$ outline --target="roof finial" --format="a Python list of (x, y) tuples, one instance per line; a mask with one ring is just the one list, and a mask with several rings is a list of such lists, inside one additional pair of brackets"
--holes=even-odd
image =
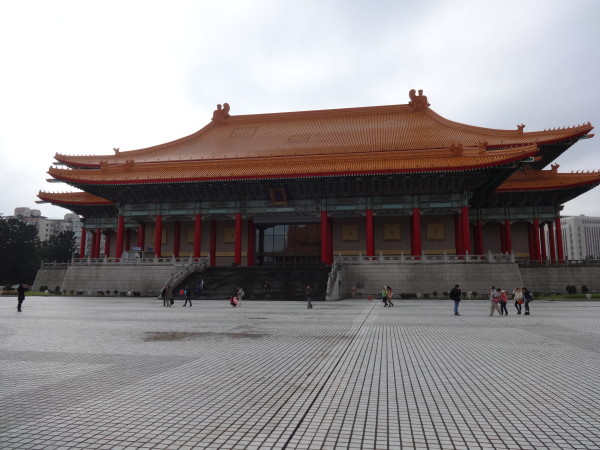
[(212, 121), (216, 123), (222, 123), (226, 118), (230, 116), (229, 113), (230, 107), (228, 103), (224, 103), (223, 105), (219, 104), (218, 103), (217, 108), (213, 113)]
[(409, 96), (411, 100), (409, 103), (409, 105), (413, 106), (415, 111), (422, 111), (426, 109), (430, 104), (428, 103), (427, 96), (422, 95), (424, 90), (420, 89), (417, 96), (414, 88), (409, 91)]
[(523, 134), (523, 130), (525, 127), (525, 125), (523, 124), (518, 124), (517, 126), (517, 130), (518, 134)]
[(119, 155), (120, 148), (116, 147), (114, 147), (113, 150), (115, 152), (115, 156)]

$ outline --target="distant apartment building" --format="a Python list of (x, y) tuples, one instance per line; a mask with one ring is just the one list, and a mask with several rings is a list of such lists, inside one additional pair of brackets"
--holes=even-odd
[(27, 207), (20, 207), (15, 208), (13, 217), (37, 228), (38, 234), (40, 241), (46, 241), (63, 231), (74, 231), (76, 240), (80, 241), (82, 225), (80, 218), (77, 214), (71, 213), (65, 214), (64, 219), (50, 219), (41, 215), (40, 211), (36, 209), (31, 209)]
[(561, 224), (563, 239), (564, 254), (567, 259), (571, 260), (600, 259), (600, 217), (591, 217), (583, 216), (573, 216), (561, 217)]

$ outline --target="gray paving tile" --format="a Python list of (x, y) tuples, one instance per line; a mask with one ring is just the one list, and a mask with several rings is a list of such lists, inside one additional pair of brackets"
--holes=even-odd
[(534, 316), (486, 317), (487, 301), (466, 301), (461, 307), (461, 317), (456, 320), (447, 301), (398, 301), (394, 309), (384, 309), (377, 303), (358, 300), (316, 304), (312, 311), (295, 302), (246, 302), (242, 308), (231, 309), (223, 302), (205, 301), (190, 309), (163, 308), (153, 299), (103, 298), (29, 298), (25, 312), (17, 316), (12, 299), (0, 299), (0, 448), (155, 448), (351, 448), (597, 448), (600, 441), (600, 382), (600, 303), (535, 301)]

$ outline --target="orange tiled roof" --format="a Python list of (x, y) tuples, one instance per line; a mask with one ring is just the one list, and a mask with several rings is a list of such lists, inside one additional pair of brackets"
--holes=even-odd
[(59, 205), (82, 205), (86, 206), (103, 205), (111, 205), (116, 204), (113, 202), (86, 192), (75, 192), (53, 193), (40, 191), (37, 197), (44, 201)]
[(234, 116), (224, 116), (218, 120), (214, 120), (196, 133), (171, 142), (143, 149), (121, 152), (116, 149), (112, 155), (71, 156), (56, 154), (54, 159), (73, 167), (98, 167), (103, 160), (108, 164), (122, 164), (129, 160), (140, 162), (169, 162), (178, 161), (184, 164), (200, 160), (278, 157), (288, 157), (326, 155), (337, 159), (340, 155), (373, 153), (387, 151), (403, 151), (446, 148), (453, 144), (460, 144), (466, 147), (478, 146), (480, 142), (486, 142), (488, 147), (493, 149), (534, 144), (538, 145), (569, 140), (588, 134), (593, 128), (590, 123), (568, 128), (529, 132), (522, 129), (502, 130), (471, 126), (451, 121), (440, 116), (428, 107), (415, 105), (416, 96), (411, 93), (412, 104), (385, 106)]
[(558, 165), (553, 165), (551, 170), (522, 170), (513, 174), (502, 184), (495, 190), (498, 192), (512, 192), (542, 190), (552, 190), (565, 189), (583, 186), (600, 184), (600, 172), (595, 171), (591, 172), (561, 173), (557, 173)]
[(424, 173), (461, 171), (498, 166), (535, 155), (539, 149), (534, 145), (493, 151), (476, 148), (462, 148), (458, 147), (432, 150), (415, 150), (402, 152), (390, 151), (353, 153), (333, 158), (329, 155), (296, 156), (278, 157), (270, 156), (239, 159), (218, 159), (186, 162), (176, 161), (165, 162), (160, 164), (131, 162), (115, 165), (104, 164), (101, 169), (62, 169), (50, 167), (48, 173), (55, 178), (75, 184), (125, 184), (204, 181), (246, 179), (291, 178), (388, 173)]

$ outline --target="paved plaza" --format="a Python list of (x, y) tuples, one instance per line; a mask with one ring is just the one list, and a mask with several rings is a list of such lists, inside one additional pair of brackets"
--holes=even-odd
[(425, 448), (436, 449), (473, 448), (521, 449), (562, 448), (599, 449), (600, 441), (600, 302), (567, 302), (533, 301), (531, 316), (517, 315), (511, 304), (508, 317), (488, 317), (488, 301), (462, 301), (461, 316), (453, 316), (451, 300), (397, 300), (394, 308), (384, 308), (380, 301), (354, 300), (315, 303), (311, 311), (301, 302), (244, 301), (239, 308), (231, 308), (225, 300), (194, 301), (193, 307), (182, 308), (182, 300), (169, 308), (152, 298), (27, 297), (22, 314), (16, 312), (16, 298), (0, 298), (0, 449), (375, 449)]

